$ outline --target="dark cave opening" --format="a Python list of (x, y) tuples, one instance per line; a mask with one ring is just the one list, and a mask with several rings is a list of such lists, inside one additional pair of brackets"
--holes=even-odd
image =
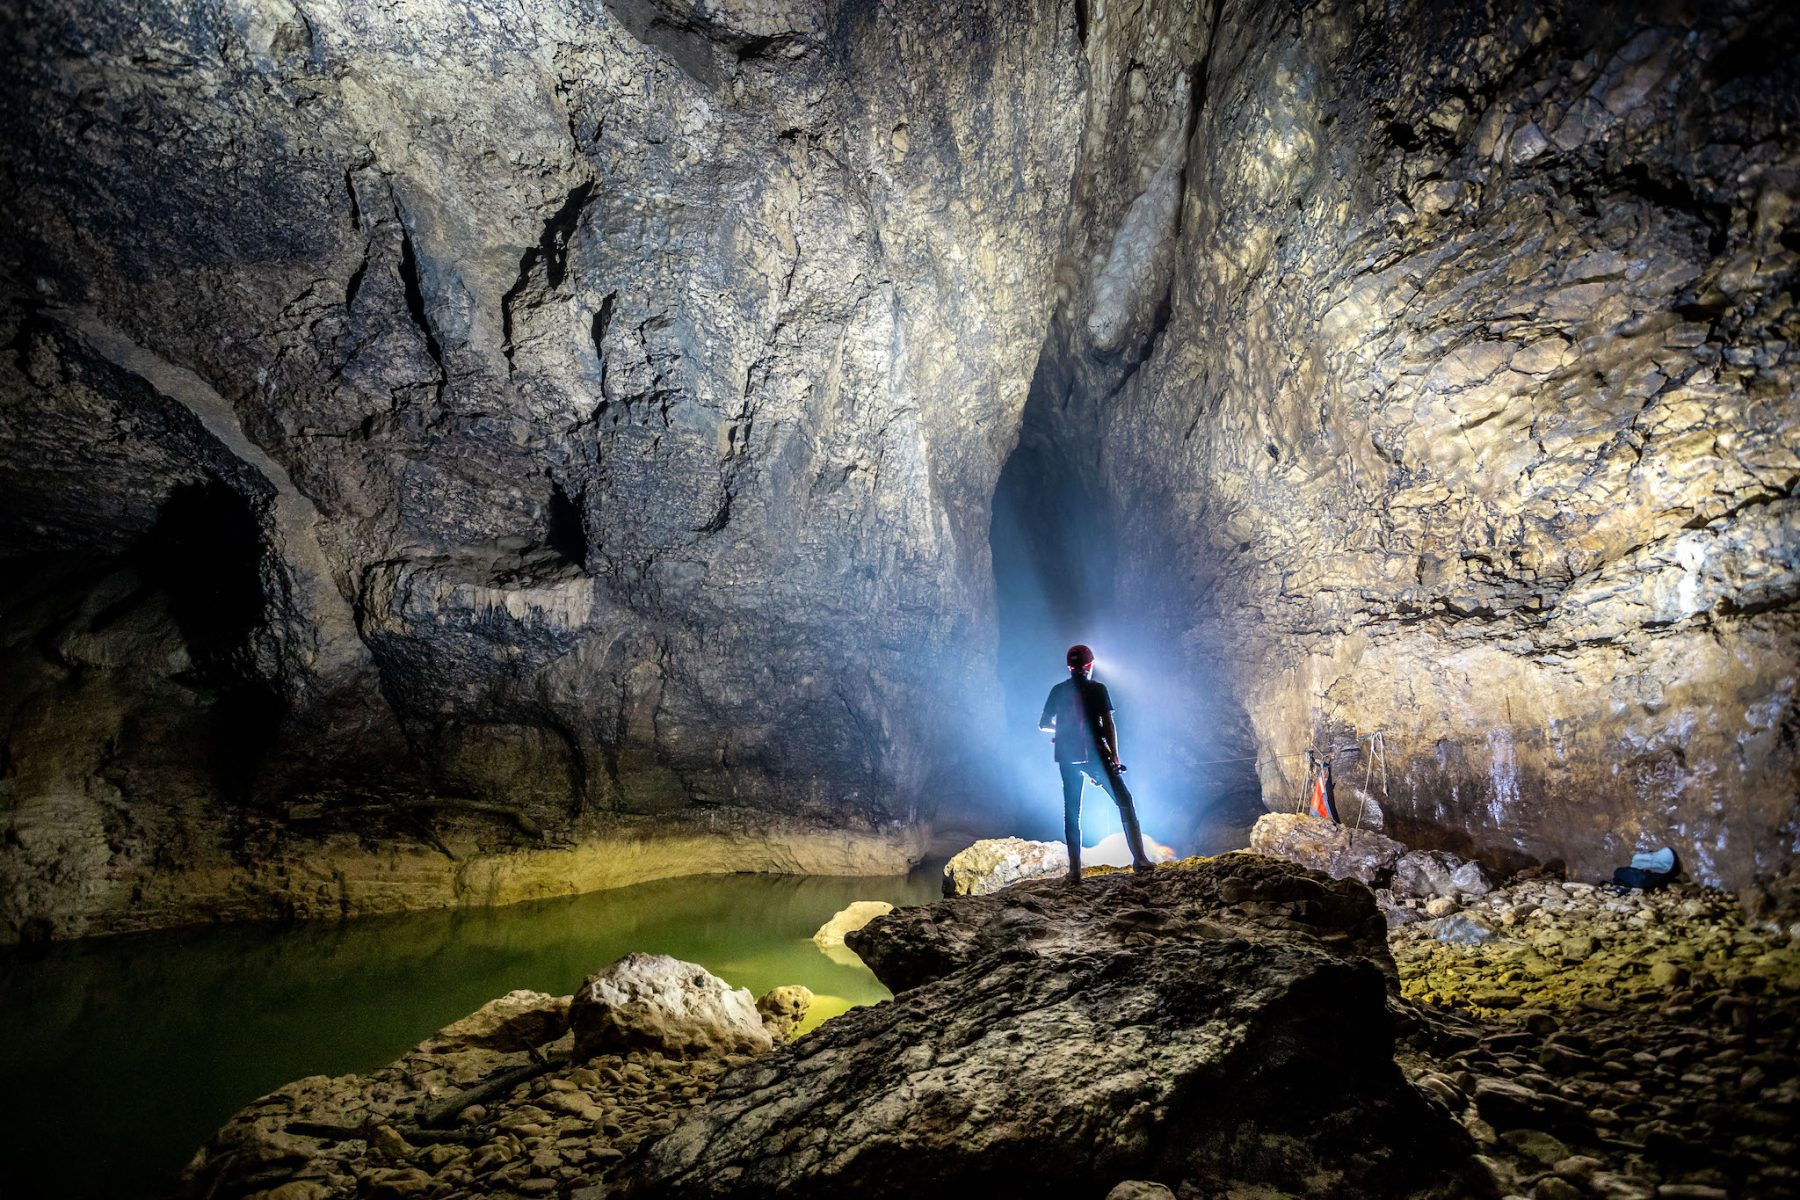
[(252, 505), (238, 492), (218, 480), (176, 488), (160, 508), (155, 523), (130, 552), (131, 563), (148, 585), (164, 593), (192, 664), (187, 680), (211, 695), (211, 766), (219, 794), (230, 802), (247, 800), (285, 712), (285, 700), (258, 660), (256, 638), (266, 625), (263, 531)]
[(583, 493), (579, 492), (573, 499), (558, 482), (552, 481), (552, 490), (547, 509), (547, 544), (552, 551), (572, 564), (586, 568), (589, 546), (582, 505)]
[[(1026, 837), (1061, 838), (1059, 787), (1048, 738), (1035, 727), (1048, 690), (1066, 676), (1064, 653), (1076, 641), (1092, 645), (1098, 656), (1094, 677), (1107, 684), (1117, 708), (1121, 755), (1145, 833), (1181, 853), (1213, 853), (1245, 844), (1248, 826), (1263, 812), (1248, 718), (1226, 686), (1218, 662), (1193, 662), (1173, 617), (1187, 611), (1176, 595), (1144, 595), (1145, 584), (1121, 580), (1119, 502), (1105, 490), (1094, 423), (1081, 419), (1081, 396), (1047, 350), (1032, 381), (1017, 447), (1004, 465), (993, 500), (990, 539), (996, 599), (998, 673), (1005, 701), (1005, 762), (1013, 785), (1015, 820)], [(1117, 812), (1096, 789), (1085, 793), (1082, 833), (1088, 845), (1121, 829)]]

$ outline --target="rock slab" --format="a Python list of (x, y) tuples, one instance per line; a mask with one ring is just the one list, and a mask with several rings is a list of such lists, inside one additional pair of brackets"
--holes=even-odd
[(947, 896), (982, 895), (999, 889), (1021, 880), (1051, 876), (1068, 870), (1067, 846), (1059, 842), (1042, 842), (1010, 837), (978, 841), (951, 858), (944, 868), (943, 892)]
[(736, 1053), (757, 1054), (769, 1050), (773, 1042), (749, 990), (735, 989), (700, 966), (664, 955), (631, 954), (585, 980), (570, 1006), (570, 1023), (574, 1033), (574, 1055), (578, 1062), (605, 1053), (653, 1050), (675, 1057)]
[(711, 1102), (674, 1128), (621, 1176), (622, 1195), (633, 1198), (976, 1195), (1098, 1196), (1123, 1179), (1207, 1180), (1208, 1189), (1269, 1188), (1313, 1194), (1320, 1179), (1341, 1197), (1411, 1195), (1443, 1180), (1439, 1155), (1468, 1150), (1462, 1132), (1405, 1086), (1392, 1059), (1384, 924), (1367, 890), (1258, 856), (1232, 855), (1143, 877), (1105, 875), (1075, 889), (1046, 881), (896, 912), (851, 935), (848, 942), (899, 995), (893, 1002), (849, 1012), (790, 1047), (727, 1075)]
[(530, 990), (515, 990), (484, 1005), (473, 1013), (441, 1029), (430, 1042), (445, 1051), (472, 1048), (512, 1051), (526, 1050), (556, 1040), (569, 1030), (571, 996), (556, 997)]

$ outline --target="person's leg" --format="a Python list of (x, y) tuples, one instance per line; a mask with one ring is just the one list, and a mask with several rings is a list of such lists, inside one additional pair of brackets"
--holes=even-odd
[(1069, 862), (1068, 875), (1070, 879), (1078, 879), (1081, 871), (1080, 860), (1081, 841), (1080, 818), (1081, 794), (1085, 779), (1079, 764), (1058, 763), (1063, 789), (1065, 841), (1067, 845)]
[(1141, 832), (1132, 796), (1124, 781), (1122, 774), (1115, 769), (1103, 769), (1098, 780), (1112, 798), (1119, 810), (1128, 848), (1132, 856), (1134, 870), (1148, 870), (1152, 865), (1143, 848)]

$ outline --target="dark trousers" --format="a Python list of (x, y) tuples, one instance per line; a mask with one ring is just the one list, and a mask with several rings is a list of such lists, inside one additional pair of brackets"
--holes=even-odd
[(1119, 810), (1126, 838), (1134, 863), (1147, 864), (1148, 860), (1144, 852), (1141, 833), (1131, 794), (1118, 770), (1099, 762), (1076, 763), (1058, 762), (1063, 786), (1065, 833), (1071, 872), (1080, 870), (1081, 831), (1080, 826), (1081, 797), (1085, 781), (1091, 779), (1109, 795)]

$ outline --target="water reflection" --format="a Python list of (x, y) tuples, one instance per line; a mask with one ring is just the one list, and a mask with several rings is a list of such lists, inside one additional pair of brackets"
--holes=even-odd
[(908, 877), (857, 879), (746, 875), (694, 877), (509, 908), (362, 920), (344, 925), (232, 926), (105, 939), (0, 958), (0, 1196), (116, 1197), (158, 1194), (208, 1134), (241, 1105), (298, 1076), (367, 1070), (389, 1061), (443, 1025), (515, 987), (568, 994), (587, 973), (631, 951), (661, 952), (694, 961), (756, 994), (786, 983), (803, 983), (821, 996), (807, 1024), (889, 995), (851, 954), (826, 956), (809, 939), (819, 924), (856, 899), (916, 903), (936, 898), (939, 876), (930, 868)]

